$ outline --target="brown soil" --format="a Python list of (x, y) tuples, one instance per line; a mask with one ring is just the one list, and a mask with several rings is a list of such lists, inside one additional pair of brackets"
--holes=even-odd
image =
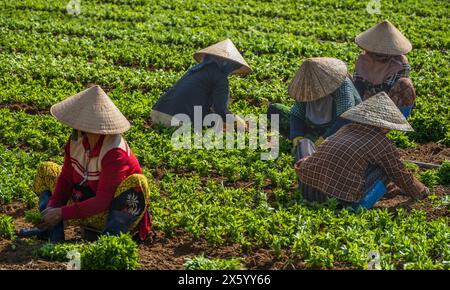
[[(65, 269), (66, 267), (64, 263), (47, 261), (36, 258), (33, 251), (45, 242), (33, 239), (18, 239), (13, 242), (0, 238), (0, 269)], [(22, 202), (15, 201), (9, 204), (3, 205), (0, 206), (0, 212), (12, 216), (14, 219), (14, 224), (16, 229), (29, 228), (33, 227), (33, 225), (25, 221), (24, 214), (28, 209)], [(75, 241), (80, 239), (80, 233), (78, 228), (72, 226), (68, 226), (65, 231), (66, 241)]]
[(247, 269), (272, 269), (301, 268), (303, 264), (289, 261), (287, 253), (283, 253), (279, 259), (275, 258), (271, 250), (263, 249), (254, 249), (251, 254), (244, 254), (238, 244), (233, 244), (215, 247), (210, 245), (204, 240), (201, 239), (197, 241), (192, 239), (189, 234), (179, 231), (169, 238), (160, 232), (153, 233), (153, 237), (149, 239), (144, 243), (138, 246), (141, 259), (141, 269), (183, 269), (183, 265), (186, 261), (186, 259), (203, 254), (210, 258), (220, 258), (224, 259), (229, 258), (239, 257)]
[(46, 109), (40, 109), (32, 105), (25, 103), (15, 103), (11, 104), (0, 104), (0, 109), (6, 108), (12, 111), (13, 112), (23, 111), (28, 114), (34, 115), (39, 114), (48, 114), (50, 110)]
[[(239, 257), (246, 269), (306, 269), (303, 262), (292, 258), (288, 251), (283, 250), (280, 257), (275, 257), (272, 250), (254, 247), (249, 253), (242, 250), (239, 244), (229, 244), (222, 246), (211, 246), (203, 239), (195, 240), (187, 233), (183, 231), (177, 231), (170, 237), (166, 237), (164, 233), (156, 231), (144, 242), (138, 245), (139, 250), (141, 269), (182, 269), (186, 259), (203, 254), (210, 258), (228, 258)], [(65, 263), (51, 262), (39, 259), (34, 256), (33, 251), (44, 242), (32, 239), (19, 239), (13, 242), (0, 238), (0, 269), (65, 269)], [(416, 209), (424, 210), (430, 220), (442, 217), (450, 217), (450, 212), (447, 207), (439, 208), (435, 207), (428, 199), (416, 202), (398, 192), (394, 189), (376, 204), (375, 208), (387, 208), (392, 211), (399, 207), (407, 210)], [(17, 229), (33, 226), (24, 220), (23, 215), (26, 209), (25, 205), (19, 201), (0, 206), (0, 212), (10, 215), (15, 218), (15, 225)], [(65, 232), (67, 241), (74, 242), (81, 240), (81, 234), (78, 228), (69, 226)], [(439, 198), (450, 194), (450, 187), (436, 186), (433, 190)], [(336, 265), (336, 269), (346, 269), (350, 266), (344, 265)]]
[[(179, 231), (169, 238), (161, 232), (153, 232), (149, 238), (144, 242), (139, 244), (139, 249), (141, 269), (183, 269), (183, 265), (187, 259), (202, 254), (208, 257), (215, 258), (227, 258), (238, 257), (242, 259), (243, 263), (247, 269), (295, 269), (304, 268), (302, 262), (290, 261), (286, 252), (284, 252), (279, 259), (275, 258), (271, 250), (265, 249), (254, 249), (251, 254), (246, 254), (242, 252), (238, 244), (234, 244), (217, 247), (209, 246), (206, 241), (201, 239), (197, 241), (193, 240), (187, 232)], [(0, 269), (65, 269), (65, 264), (58, 262), (50, 262), (36, 258), (33, 251), (45, 242), (33, 239), (18, 239), (13, 242), (0, 238)], [(14, 222), (17, 229), (32, 227), (32, 225), (26, 222), (23, 217), (23, 213), (27, 210), (25, 205), (20, 202), (14, 202), (0, 207), (0, 212), (10, 215), (15, 218)], [(65, 231), (66, 237), (66, 241), (75, 242), (81, 240), (81, 234), (77, 227), (68, 226)]]
[[(438, 208), (432, 204), (432, 202), (428, 199), (424, 199), (419, 201), (415, 201), (401, 192), (397, 188), (392, 190), (387, 194), (379, 201), (375, 204), (374, 208), (386, 208), (393, 211), (398, 208), (403, 208), (407, 210), (413, 210), (411, 209), (421, 210), (425, 211), (429, 220), (436, 219), (442, 217), (450, 217), (450, 211), (447, 207)], [(450, 188), (442, 186), (435, 186), (431, 191), (439, 198), (443, 197), (450, 194)]]
[[(236, 257), (240, 258), (247, 269), (305, 269), (304, 264), (300, 261), (292, 259), (288, 251), (283, 251), (278, 259), (270, 249), (255, 248), (249, 253), (243, 252), (238, 244), (229, 244), (217, 247), (211, 246), (204, 239), (194, 240), (189, 234), (179, 230), (171, 237), (167, 237), (161, 232), (152, 232), (151, 237), (144, 242), (139, 244), (140, 263), (142, 269), (182, 269), (186, 259), (202, 254), (211, 258), (227, 258)], [(19, 239), (13, 242), (0, 238), (0, 269), (65, 269), (65, 263), (44, 261), (33, 256), (33, 251), (44, 242), (31, 239)], [(425, 211), (429, 220), (444, 217), (450, 217), (449, 207), (438, 208), (428, 199), (416, 202), (404, 194), (394, 186), (389, 186), (389, 192), (376, 204), (375, 208), (387, 208), (392, 211), (399, 207), (407, 210), (418, 209)], [(438, 164), (445, 160), (450, 160), (450, 149), (436, 144), (425, 144), (412, 149), (401, 150), (401, 158)], [(22, 202), (14, 202), (6, 205), (0, 205), (0, 213), (5, 213), (13, 217), (17, 229), (32, 226), (24, 220), (24, 212), (28, 209)], [(80, 231), (74, 227), (66, 227), (66, 240), (73, 241), (79, 241), (81, 237)], [(239, 181), (229, 184), (224, 177), (214, 177), (228, 186), (243, 188), (252, 186), (252, 182)], [(431, 190), (439, 197), (450, 194), (450, 187), (437, 186)], [(161, 168), (155, 171), (154, 176), (157, 181), (167, 173)], [(272, 185), (267, 180), (263, 186), (271, 200)], [(350, 268), (345, 264), (335, 267), (341, 269)]]
[(450, 147), (446, 147), (442, 145), (434, 143), (430, 143), (426, 144), (423, 144), (416, 147), (415, 148), (401, 149), (400, 150), (401, 157), (405, 160), (409, 160), (425, 162), (429, 163), (440, 164), (446, 160), (450, 160)]

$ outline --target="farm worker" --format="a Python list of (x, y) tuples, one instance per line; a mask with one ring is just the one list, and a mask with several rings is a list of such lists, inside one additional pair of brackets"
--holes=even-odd
[(405, 55), (412, 50), (412, 45), (404, 35), (392, 24), (386, 20), (368, 29), (356, 37), (355, 41), (363, 50), (356, 61), (353, 79), (356, 87), (363, 100), (373, 95), (382, 91), (386, 92), (398, 107), (405, 117), (408, 117), (415, 104), (416, 95), (414, 87), (409, 77), (410, 71), (410, 66)]
[(329, 197), (334, 197), (344, 206), (371, 208), (386, 191), (386, 185), (388, 181), (395, 183), (403, 192), (412, 197), (418, 199), (428, 195), (430, 191), (410, 173), (400, 159), (400, 155), (396, 148), (386, 136), (389, 130), (414, 131), (403, 115), (384, 91), (373, 96), (342, 114), (342, 118), (348, 119), (354, 122), (343, 127), (320, 146), (311, 151), (304, 151), (300, 152), (302, 158), (294, 165), (299, 178), (299, 189), (307, 201), (325, 202)]
[(50, 111), (53, 116), (62, 123), (74, 129), (65, 147), (64, 163), (62, 167), (52, 162), (44, 162), (38, 167), (33, 187), (34, 191), (39, 195), (39, 208), (42, 213), (42, 219), (37, 229), (23, 230), (19, 233), (23, 236), (30, 236), (35, 235), (44, 239), (49, 239), (56, 242), (64, 239), (64, 232), (63, 221), (105, 233), (114, 235), (124, 232), (139, 233), (140, 238), (144, 239), (150, 230), (151, 220), (149, 213), (149, 186), (137, 160), (127, 143), (120, 134), (130, 129), (130, 124), (103, 90), (98, 86), (94, 86), (52, 106)]
[[(232, 74), (245, 74), (251, 72), (251, 69), (239, 52), (230, 39), (222, 41), (197, 52), (193, 55), (198, 64), (194, 66), (180, 79), (156, 102), (151, 113), (151, 118), (155, 123), (159, 123), (170, 128), (172, 116), (181, 113), (188, 115), (193, 124), (194, 116), (194, 106), (200, 106), (202, 109), (201, 121), (208, 113), (214, 113), (220, 115), (225, 122), (226, 115), (231, 113), (228, 107), (229, 99), (229, 89), (228, 76)], [(235, 116), (238, 126), (245, 127), (245, 122), (237, 116)]]
[(270, 119), (272, 114), (278, 114), (280, 123), (280, 133), (284, 136), (293, 140), (295, 150), (299, 142), (305, 138), (314, 141), (318, 146), (326, 138), (332, 135), (341, 127), (349, 122), (341, 118), (341, 114), (361, 102), (361, 99), (351, 80), (348, 76), (347, 67), (345, 63), (335, 58), (321, 57), (306, 59), (300, 67), (295, 76), (288, 89), (289, 95), (295, 99), (295, 102), (291, 108), (281, 104), (271, 104), (268, 109), (268, 116)]

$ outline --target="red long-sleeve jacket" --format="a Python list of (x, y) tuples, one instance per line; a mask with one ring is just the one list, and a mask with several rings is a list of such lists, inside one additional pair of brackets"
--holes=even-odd
[[(115, 192), (119, 184), (127, 177), (133, 174), (142, 172), (138, 161), (125, 141), (120, 135), (102, 135), (91, 152), (88, 137), (78, 138), (77, 141), (69, 140), (65, 147), (65, 153), (64, 164), (48, 206), (53, 207), (61, 207), (63, 220), (78, 219), (89, 217), (104, 211), (108, 209), (114, 197)], [(83, 186), (87, 186), (96, 193), (95, 196), (84, 201), (67, 205), (67, 203), (74, 193), (74, 185), (82, 182), (86, 175), (87, 179)]]

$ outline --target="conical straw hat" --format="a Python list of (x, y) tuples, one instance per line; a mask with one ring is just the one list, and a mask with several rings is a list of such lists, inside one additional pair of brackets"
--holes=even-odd
[(225, 40), (210, 46), (201, 50), (197, 52), (193, 55), (196, 61), (200, 63), (202, 62), (205, 55), (211, 55), (220, 57), (237, 63), (242, 65), (240, 68), (232, 72), (232, 74), (245, 74), (251, 72), (252, 70), (248, 64), (244, 59), (230, 39), (225, 39)]
[(409, 40), (391, 23), (387, 20), (386, 20), (370, 28), (364, 32), (360, 34), (355, 38), (355, 42), (362, 48), (370, 52), (388, 55), (402, 55), (406, 54), (412, 50), (412, 46)]
[(297, 72), (289, 87), (288, 91), (290, 96), (302, 102), (307, 102), (316, 100), (326, 96), (336, 91), (345, 79), (347, 75), (347, 68), (345, 63), (339, 59), (326, 57), (318, 57), (314, 58), (309, 58), (305, 60)]
[(406, 131), (414, 131), (404, 116), (385, 92), (381, 92), (367, 99), (361, 103), (343, 113), (341, 117), (355, 122), (393, 130)]
[(119, 134), (125, 132), (131, 127), (128, 121), (110, 99), (100, 86), (94, 86), (90, 88), (74, 95), (52, 106), (50, 111), (53, 116), (62, 123), (78, 130), (85, 132), (105, 135), (112, 134)]

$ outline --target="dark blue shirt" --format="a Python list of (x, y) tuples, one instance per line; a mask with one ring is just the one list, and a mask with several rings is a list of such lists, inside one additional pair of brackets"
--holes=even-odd
[(208, 64), (200, 70), (195, 72), (186, 74), (170, 89), (159, 99), (153, 107), (153, 109), (173, 116), (180, 113), (187, 114), (194, 122), (194, 106), (202, 106), (202, 120), (206, 114), (213, 112), (220, 115), (225, 121), (225, 115), (230, 113), (228, 108), (229, 98), (229, 85), (227, 75), (220, 70), (218, 65), (214, 62)]

